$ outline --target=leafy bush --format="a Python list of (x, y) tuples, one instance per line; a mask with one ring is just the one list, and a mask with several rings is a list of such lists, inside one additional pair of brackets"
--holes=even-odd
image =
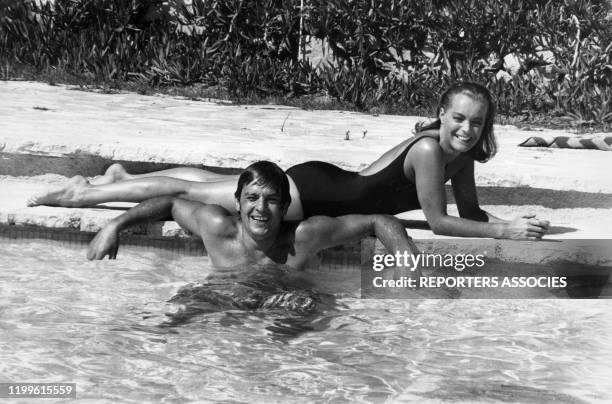
[[(363, 107), (381, 102), (401, 102), (411, 107), (432, 105), (432, 94), (437, 94), (451, 82), (459, 80), (473, 80), (486, 83), (498, 99), (500, 112), (509, 115), (521, 115), (537, 113), (560, 113), (585, 121), (612, 122), (610, 101), (612, 78), (611, 49), (612, 27), (608, 4), (604, 1), (550, 0), (544, 3), (535, 0), (401, 1), (353, 2), (312, 0), (309, 30), (312, 35), (328, 41), (338, 60), (339, 73), (323, 75), (330, 93)], [(511, 77), (498, 75), (504, 68), (504, 59), (509, 56), (518, 57), (522, 62), (520, 67)], [(375, 78), (364, 81), (363, 70)], [(367, 87), (355, 91), (358, 86)]]
[[(24, 70), (38, 72), (61, 71), (81, 82), (110, 85), (128, 81), (152, 88), (197, 84), (225, 87), (233, 97), (296, 96), (324, 92), (361, 110), (380, 109), (397, 113), (419, 111), (432, 113), (439, 93), (450, 83), (459, 80), (476, 80), (486, 84), (497, 98), (500, 112), (509, 116), (543, 114), (562, 116), (584, 125), (612, 122), (612, 18), (607, 0), (490, 0), (369, 0), (305, 0), (303, 10), (298, 0), (194, 0), (189, 6), (175, 0), (169, 4), (154, 0), (59, 0), (41, 5), (38, 1), (0, 0), (0, 77), (14, 77)], [(303, 56), (303, 45), (310, 36), (324, 40), (333, 49), (334, 63), (314, 68)], [(520, 65), (507, 75), (509, 57), (519, 60)]]

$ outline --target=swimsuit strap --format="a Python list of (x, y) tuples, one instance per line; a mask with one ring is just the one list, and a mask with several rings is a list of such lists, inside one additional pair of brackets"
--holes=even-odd
[(374, 181), (390, 181), (396, 183), (400, 178), (405, 180), (404, 173), (404, 162), (407, 154), (411, 147), (420, 140), (424, 138), (431, 138), (438, 139), (438, 137), (430, 134), (423, 134), (419, 135), (418, 132), (414, 137), (396, 157), (385, 167), (375, 173), (370, 175), (362, 176), (363, 178), (367, 178)]

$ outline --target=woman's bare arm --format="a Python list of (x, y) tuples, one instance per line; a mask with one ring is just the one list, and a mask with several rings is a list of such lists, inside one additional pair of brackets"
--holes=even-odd
[(506, 220), (495, 216), (488, 212), (481, 209), (478, 202), (474, 176), (474, 161), (470, 159), (461, 170), (458, 171), (452, 179), (453, 191), (460, 215), (463, 218), (487, 222), (491, 224), (502, 224), (503, 234), (503, 238), (541, 238), (548, 230), (549, 222), (544, 220), (537, 219), (534, 214), (528, 213), (524, 213), (512, 220)]
[(483, 237), (519, 239), (524, 238), (541, 238), (548, 228), (548, 223), (529, 216), (518, 218), (510, 222), (500, 221), (491, 214), (491, 222), (489, 215), (479, 207), (475, 189), (473, 170), (473, 162), (470, 162), (453, 177), (453, 188), (458, 190), (455, 194), (461, 218), (447, 215), (446, 198), (444, 186), (445, 178), (443, 154), (437, 142), (424, 140), (416, 144), (409, 152), (409, 157), (414, 173), (418, 198), (426, 218), (434, 234), (464, 237)]

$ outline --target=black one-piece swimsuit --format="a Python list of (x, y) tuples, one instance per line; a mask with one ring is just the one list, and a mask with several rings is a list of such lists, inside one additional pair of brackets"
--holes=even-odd
[(356, 172), (344, 170), (332, 164), (319, 161), (310, 161), (292, 167), (287, 170), (287, 174), (293, 179), (299, 191), (303, 209), (304, 217), (319, 215), (335, 217), (350, 214), (395, 214), (420, 208), (415, 184), (406, 179), (403, 168), (406, 154), (417, 141), (425, 137), (437, 138), (433, 136), (424, 135), (415, 137), (397, 157), (387, 166), (375, 174), (363, 176)]

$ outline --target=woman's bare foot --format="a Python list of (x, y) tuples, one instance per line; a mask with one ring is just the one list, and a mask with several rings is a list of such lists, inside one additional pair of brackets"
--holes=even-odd
[(90, 186), (89, 182), (82, 176), (75, 176), (62, 186), (34, 195), (27, 200), (27, 206), (49, 205), (50, 206), (77, 207), (82, 206), (78, 199), (79, 192)]
[(114, 163), (106, 170), (104, 175), (88, 178), (89, 184), (94, 185), (104, 185), (109, 184), (126, 179), (128, 179), (129, 175), (122, 165), (118, 163)]

